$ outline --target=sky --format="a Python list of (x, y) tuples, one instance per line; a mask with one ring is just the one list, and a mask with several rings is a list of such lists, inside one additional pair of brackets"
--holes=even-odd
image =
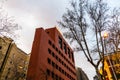
[[(47, 28), (58, 26), (59, 26), (57, 22), (58, 21), (60, 21), (63, 14), (64, 13), (66, 12), (66, 8), (70, 7), (70, 3), (69, 5), (70, 0), (6, 0), (5, 2), (0, 5), (3, 5), (3, 9), (7, 12), (9, 16), (13, 16), (15, 20), (15, 21), (23, 28), (15, 33), (18, 33), (19, 35), (19, 39), (18, 37), (15, 41), (18, 47), (19, 47), (24, 51), (27, 53), (30, 53), (32, 47), (32, 43), (34, 38), (35, 29), (40, 27)], [(83, 54), (77, 53), (75, 53), (75, 65), (82, 68), (88, 76), (90, 80), (93, 80), (93, 77), (95, 74), (94, 68), (89, 64)], [(108, 3), (110, 7), (120, 7), (120, 1), (118, 0), (106, 0)]]

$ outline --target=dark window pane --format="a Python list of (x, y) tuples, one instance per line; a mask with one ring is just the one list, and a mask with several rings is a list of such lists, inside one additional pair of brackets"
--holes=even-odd
[(58, 43), (59, 41), (59, 46), (62, 50), (62, 38), (59, 37)]
[(47, 71), (47, 75), (50, 75), (50, 70), (47, 69), (46, 73)]
[(69, 47), (68, 49), (68, 54), (69, 58), (71, 58), (70, 51)]
[(51, 51), (48, 47), (48, 53), (51, 54)]
[(66, 54), (67, 54), (66, 44), (64, 42), (64, 48), (63, 49)]
[(49, 39), (48, 43), (51, 45), (52, 43)]
[(51, 64), (51, 61), (48, 57), (48, 63)]

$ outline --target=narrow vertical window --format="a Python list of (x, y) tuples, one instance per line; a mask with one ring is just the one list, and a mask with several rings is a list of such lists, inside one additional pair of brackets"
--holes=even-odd
[(66, 45), (64, 42), (64, 49), (63, 49), (66, 54), (67, 54)]
[(56, 80), (58, 80), (58, 75), (56, 75)]
[(72, 58), (73, 63), (74, 61), (74, 59), (73, 52), (71, 52)]
[(2, 46), (0, 46), (0, 49), (2, 49)]
[(68, 54), (69, 58), (71, 58), (70, 51), (69, 47), (68, 49)]
[(50, 76), (50, 70), (48, 69), (46, 71), (48, 76), (49, 74)]
[(62, 50), (62, 38), (59, 37), (58, 43), (59, 41), (59, 46)]
[(52, 43), (49, 39), (48, 43), (51, 45)]
[(51, 61), (48, 57), (48, 63), (51, 64)]
[(52, 78), (54, 78), (54, 72), (52, 72)]
[(48, 53), (51, 54), (51, 51), (48, 47)]
[(55, 67), (55, 63), (53, 62), (52, 61), (52, 66)]

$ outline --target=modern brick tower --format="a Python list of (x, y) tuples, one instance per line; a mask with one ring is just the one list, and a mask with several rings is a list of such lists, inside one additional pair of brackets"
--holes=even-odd
[(52, 28), (50, 28), (45, 30), (42, 28), (37, 28), (36, 31), (32, 48), (30, 60), (28, 68), (27, 80), (76, 80), (76, 71), (74, 61), (73, 51), (72, 50), (65, 40), (64, 40), (62, 35), (60, 33), (56, 27)]

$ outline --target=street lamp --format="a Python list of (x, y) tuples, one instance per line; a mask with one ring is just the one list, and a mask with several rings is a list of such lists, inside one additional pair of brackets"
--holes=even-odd
[[(106, 43), (106, 39), (107, 39), (109, 35), (106, 31), (103, 36), (104, 38), (104, 46), (106, 55), (108, 59), (108, 61), (112, 70), (114, 78), (116, 79), (114, 80), (117, 80), (116, 74), (115, 73), (111, 62), (110, 59), (109, 55), (107, 53)], [(103, 55), (103, 76), (104, 74), (104, 53)]]
[(108, 36), (109, 36), (107, 32), (106, 31), (103, 35), (104, 39), (108, 38)]
[[(107, 53), (106, 49), (107, 51), (106, 46), (105, 40), (108, 38), (108, 33), (106, 32), (104, 32), (103, 37), (104, 42), (103, 40), (104, 44), (103, 42), (104, 45), (103, 50), (103, 56), (102, 54), (103, 60), (102, 65), (103, 63), (102, 67), (102, 71), (103, 77), (105, 80), (105, 76), (104, 73), (105, 75), (104, 64), (104, 58), (105, 52)], [(104, 49), (105, 47), (105, 50)]]

